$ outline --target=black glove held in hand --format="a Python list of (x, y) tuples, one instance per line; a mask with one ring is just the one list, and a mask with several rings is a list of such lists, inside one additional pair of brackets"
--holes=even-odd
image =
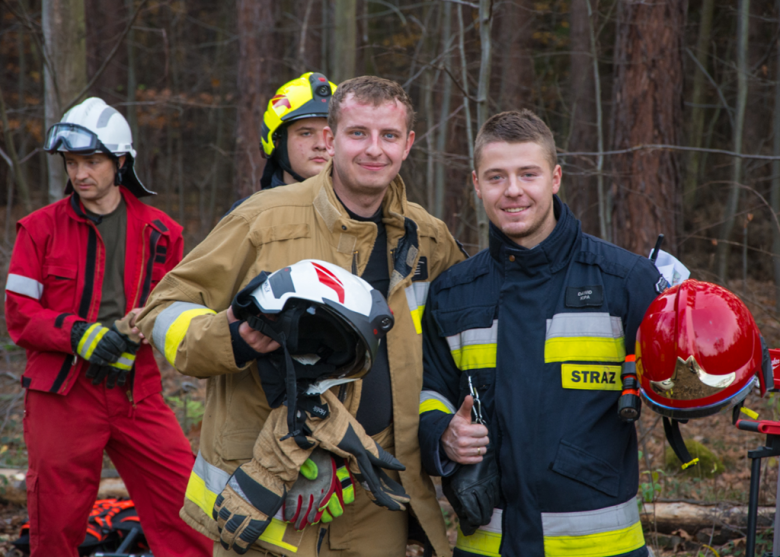
[(441, 479), (443, 491), (459, 518), (460, 527), (464, 535), (469, 536), (475, 533), (480, 526), (490, 523), (494, 508), (500, 504), (500, 476), (496, 459), (494, 444), (490, 442), (482, 461), (476, 464), (466, 465), (461, 465), (453, 475)]
[(78, 322), (72, 327), (71, 340), (75, 352), (92, 364), (87, 371), (86, 375), (96, 385), (105, 380), (107, 388), (112, 388), (118, 383), (121, 387), (125, 384), (127, 375), (133, 367), (136, 353), (140, 347), (140, 338), (132, 334), (129, 323), (133, 316), (129, 315), (121, 320), (117, 321), (109, 328), (105, 327), (100, 323), (92, 323)]

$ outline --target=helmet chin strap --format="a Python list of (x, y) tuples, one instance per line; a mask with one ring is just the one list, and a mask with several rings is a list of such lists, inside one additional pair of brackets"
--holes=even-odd
[(278, 144), (275, 149), (273, 154), (281, 168), (292, 176), (297, 182), (303, 182), (305, 179), (293, 170), (289, 159), (288, 144), (288, 125), (284, 125), (276, 132), (275, 136), (278, 137)]
[(693, 458), (687, 448), (681, 434), (679, 426), (679, 421), (663, 416), (664, 431), (667, 439), (675, 454), (682, 464), (682, 469), (684, 470), (699, 463), (699, 458)]

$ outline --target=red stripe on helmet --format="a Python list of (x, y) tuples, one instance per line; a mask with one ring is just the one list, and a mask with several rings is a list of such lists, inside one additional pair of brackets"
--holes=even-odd
[(345, 297), (345, 290), (342, 283), (330, 270), (316, 263), (312, 263), (315, 268), (319, 281), (323, 284), (334, 290), (337, 294), (340, 303), (344, 303)]

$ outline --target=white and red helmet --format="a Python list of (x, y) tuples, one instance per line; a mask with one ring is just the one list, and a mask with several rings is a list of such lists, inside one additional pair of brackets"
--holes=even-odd
[(380, 341), (394, 325), (393, 315), (382, 294), (361, 278), (334, 264), (317, 260), (304, 260), (267, 275), (262, 274), (245, 287), (233, 303), (233, 310), (237, 318), (247, 320), (251, 326), (263, 332), (273, 329), (275, 333), (283, 333), (285, 346), (294, 360), (297, 379), (312, 382), (326, 379), (359, 378), (369, 371), (377, 353)]

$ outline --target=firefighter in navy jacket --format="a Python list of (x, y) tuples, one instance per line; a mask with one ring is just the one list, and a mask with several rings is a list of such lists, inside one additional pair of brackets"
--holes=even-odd
[[(424, 465), (429, 473), (447, 476), (459, 467), (478, 463), (492, 443), (501, 474), (501, 500), (490, 522), (468, 537), (460, 531), (454, 556), (483, 555), (569, 557), (647, 556), (636, 500), (638, 484), (637, 441), (634, 426), (622, 423), (616, 412), (621, 390), (621, 362), (634, 351), (635, 333), (650, 303), (665, 284), (652, 262), (582, 232), (578, 221), (556, 194), (560, 186), (561, 170), (555, 161), (555, 147), (551, 132), (531, 111), (499, 113), (485, 123), (476, 141), (474, 183), (491, 222), (489, 248), (443, 273), (431, 286), (424, 316), (424, 384), (420, 402), (420, 440)], [(471, 423), (472, 398), (468, 378), (479, 397), (487, 426)]]

